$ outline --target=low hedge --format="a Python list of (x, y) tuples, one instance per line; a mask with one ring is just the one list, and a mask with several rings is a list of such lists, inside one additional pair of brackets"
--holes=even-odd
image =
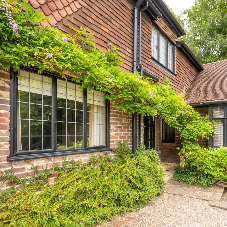
[(180, 181), (185, 182), (189, 184), (197, 184), (202, 185), (206, 187), (211, 186), (218, 181), (222, 181), (227, 182), (227, 148), (225, 147), (216, 148), (210, 148), (208, 149), (193, 145), (188, 147), (187, 151), (183, 149), (181, 152), (181, 158), (182, 160), (180, 166), (177, 167), (174, 174), (175, 178)]
[[(19, 190), (15, 188), (11, 191), (3, 192), (0, 197), (0, 208), (3, 212), (0, 215), (0, 222), (4, 223), (4, 226), (94, 226), (101, 223), (104, 220), (111, 220), (113, 215), (120, 214), (137, 209), (144, 206), (155, 197), (163, 192), (164, 184), (163, 177), (164, 173), (158, 161), (158, 156), (154, 150), (147, 150), (142, 146), (139, 147), (135, 156), (131, 156), (131, 152), (126, 143), (122, 143), (114, 151), (117, 157), (113, 158), (108, 154), (97, 156), (93, 156), (88, 162), (83, 164), (77, 161), (64, 161), (62, 166), (56, 165), (51, 169), (41, 171), (34, 167), (35, 175), (25, 179), (16, 179), (25, 186), (23, 190)], [(15, 175), (3, 173), (2, 176), (6, 180), (15, 181)], [(49, 184), (47, 179), (53, 174), (57, 175), (54, 184)]]

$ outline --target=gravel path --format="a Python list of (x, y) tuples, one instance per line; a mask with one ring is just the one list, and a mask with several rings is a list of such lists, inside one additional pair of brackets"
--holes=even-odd
[(223, 190), (215, 188), (205, 189), (201, 187), (189, 186), (185, 184), (174, 182), (173, 177), (173, 172), (175, 164), (162, 163), (161, 165), (165, 172), (165, 180), (167, 183), (165, 192), (149, 205), (138, 211), (129, 213), (123, 217), (119, 216), (115, 216), (113, 222), (105, 223), (100, 227), (227, 227), (227, 190), (226, 193), (226, 197), (221, 201), (223, 201), (226, 209), (222, 209), (208, 205), (213, 201), (220, 201)]
[[(227, 227), (227, 210), (211, 207), (207, 201), (183, 196), (164, 193), (162, 196), (161, 196), (149, 206), (142, 209), (138, 212), (134, 212), (129, 214), (119, 222), (114, 224), (108, 226), (112, 226), (137, 227), (157, 226), (160, 227), (204, 227)], [(126, 221), (124, 224), (124, 219)]]

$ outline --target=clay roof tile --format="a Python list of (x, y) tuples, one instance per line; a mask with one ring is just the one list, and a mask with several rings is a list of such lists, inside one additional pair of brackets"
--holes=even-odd
[(47, 2), (45, 1), (47, 0), (38, 0), (38, 1), (41, 5)]
[(50, 8), (51, 11), (56, 11), (57, 8), (53, 1), (47, 3), (49, 8)]
[(52, 16), (50, 20), (48, 21), (52, 26), (56, 24), (57, 22), (53, 16)]
[(43, 12), (46, 16), (49, 16), (52, 12), (46, 3), (42, 5), (41, 4), (41, 8)]
[(70, 5), (71, 8), (73, 12), (76, 12), (78, 9), (74, 3), (72, 2)]
[(61, 21), (62, 19), (62, 17), (58, 11), (56, 9), (56, 11), (52, 13), (54, 17), (56, 20), (57, 21)]
[(65, 6), (65, 9), (68, 15), (71, 15), (73, 12), (71, 8), (69, 7), (71, 6), (67, 6), (66, 8)]
[(62, 4), (65, 6), (69, 5), (68, 4), (67, 0), (61, 0)]
[(59, 11), (59, 12), (63, 19), (67, 14), (64, 8), (60, 10)]

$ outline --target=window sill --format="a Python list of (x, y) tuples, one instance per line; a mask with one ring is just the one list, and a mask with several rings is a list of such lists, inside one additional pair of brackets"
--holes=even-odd
[(30, 154), (20, 154), (10, 157), (7, 158), (8, 163), (9, 162), (16, 161), (20, 161), (33, 159), (46, 158), (56, 157), (61, 156), (65, 156), (79, 154), (85, 154), (89, 153), (102, 152), (107, 151), (105, 152), (112, 151), (112, 149), (108, 148), (104, 147), (106, 148), (98, 148), (90, 149), (72, 150), (58, 151), (54, 152)]
[(164, 71), (175, 78), (176, 78), (176, 74), (165, 66), (156, 60), (155, 58), (151, 57), (151, 62), (162, 69)]

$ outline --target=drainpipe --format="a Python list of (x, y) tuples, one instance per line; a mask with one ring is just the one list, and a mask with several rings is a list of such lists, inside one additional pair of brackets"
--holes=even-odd
[[(141, 76), (142, 81), (143, 79), (143, 66), (141, 62), (141, 42), (142, 28), (141, 30), (142, 24), (142, 12), (146, 10), (148, 7), (148, 1), (146, 1), (146, 3), (145, 7), (142, 8), (139, 12), (139, 65)], [(141, 129), (142, 117), (140, 113), (139, 115), (139, 141), (140, 145), (142, 141), (141, 140), (141, 134), (142, 136)]]
[[(134, 14), (133, 20), (134, 24), (133, 37), (133, 73), (136, 74), (137, 68), (136, 70), (137, 64), (137, 42), (138, 24), (138, 10), (141, 5), (142, 4), (144, 0), (138, 0), (135, 5), (133, 10)], [(132, 151), (134, 155), (137, 148), (137, 114), (135, 111), (132, 116)]]

